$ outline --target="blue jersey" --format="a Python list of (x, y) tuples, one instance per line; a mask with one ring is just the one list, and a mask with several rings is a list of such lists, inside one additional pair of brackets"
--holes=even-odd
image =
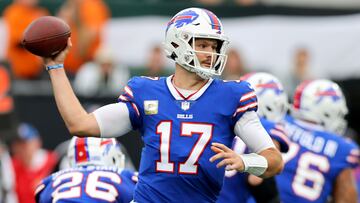
[[(248, 202), (251, 195), (247, 185), (248, 181), (248, 173), (240, 173), (234, 170), (230, 171), (226, 171), (224, 181), (224, 183), (222, 188), (217, 203), (227, 203), (231, 202), (244, 203)], [(287, 136), (286, 136), (282, 125), (270, 121), (263, 118), (260, 119), (263, 126), (269, 134), (273, 140), (276, 140), (280, 145), (280, 150), (283, 152), (287, 152), (289, 148), (289, 142)], [(246, 145), (239, 139), (241, 138), (235, 137), (233, 145), (233, 150), (238, 153), (242, 154), (247, 152)]]
[(292, 141), (289, 152), (284, 157), (285, 166), (282, 173), (276, 177), (280, 193), (280, 197), (283, 202), (300, 203), (321, 203), (326, 202), (328, 197), (332, 193), (334, 182), (341, 171), (347, 168), (353, 168), (357, 166), (359, 153), (357, 145), (351, 141), (337, 135), (329, 133), (317, 128), (316, 126), (307, 124), (288, 116), (286, 120), (285, 128), (289, 138)]
[(261, 123), (272, 139), (278, 142), (280, 147), (280, 150), (283, 154), (284, 153), (288, 152), (290, 143), (285, 131), (283, 124), (270, 121), (264, 118), (260, 118)]
[(125, 89), (125, 93), (119, 97), (120, 102), (124, 102), (128, 105), (130, 119), (133, 127), (141, 132), (144, 145), (142, 152), (139, 173), (139, 181), (135, 190), (134, 201), (139, 202), (215, 202), (222, 185), (224, 174), (224, 168), (216, 168), (216, 163), (209, 162), (210, 157), (215, 154), (210, 148), (212, 142), (222, 143), (230, 147), (235, 135), (233, 131), (235, 124), (246, 111), (257, 111), (257, 99), (254, 91), (246, 81), (234, 81), (228, 82), (215, 79), (211, 79), (199, 90), (193, 94), (185, 97), (172, 85), (172, 76), (165, 78), (158, 78), (136, 77), (131, 79)]
[(42, 181), (37, 188), (35, 194), (37, 202), (44, 203), (50, 203), (55, 202), (59, 203), (74, 202), (85, 202), (89, 203), (106, 202), (129, 203), (133, 198), (133, 194), (136, 182), (137, 182), (137, 177), (133, 172), (126, 170), (121, 170), (115, 167), (93, 166), (88, 166), (86, 167), (79, 167), (62, 170), (49, 176)]

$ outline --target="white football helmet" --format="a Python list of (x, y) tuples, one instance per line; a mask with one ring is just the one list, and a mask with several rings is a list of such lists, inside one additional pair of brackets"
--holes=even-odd
[[(221, 22), (217, 16), (208, 10), (199, 8), (189, 8), (181, 11), (174, 16), (170, 21), (167, 26), (164, 45), (166, 56), (174, 60), (185, 69), (189, 71), (194, 72), (202, 78), (207, 79), (213, 76), (220, 76), (225, 66), (227, 58), (226, 52), (229, 42), (228, 38), (224, 34), (223, 27)], [(196, 38), (214, 39), (218, 41), (218, 49), (217, 53), (211, 53), (212, 59), (216, 59), (209, 67), (202, 67), (195, 53), (208, 53), (197, 51), (193, 48)]]
[(105, 138), (83, 137), (77, 137), (73, 136), (69, 144), (67, 156), (70, 163), (70, 167), (90, 165), (108, 166), (112, 166), (120, 168), (124, 168), (125, 164), (125, 157), (121, 150), (121, 145), (117, 142), (115, 138)]
[(320, 80), (306, 81), (300, 84), (296, 89), (294, 96), (293, 106), (292, 110), (292, 114), (297, 118), (309, 121), (314, 122), (323, 126), (325, 130), (336, 134), (343, 135), (347, 127), (347, 123), (345, 117), (348, 112), (345, 98), (339, 86), (335, 83), (329, 80), (319, 79)]
[(240, 79), (245, 80), (250, 83), (255, 90), (256, 95), (258, 100), (258, 109), (257, 113), (262, 117), (274, 122), (280, 122), (285, 116), (287, 112), (288, 106), (288, 98), (280, 81), (274, 76), (268, 73), (260, 72), (256, 73), (251, 73), (247, 74)]

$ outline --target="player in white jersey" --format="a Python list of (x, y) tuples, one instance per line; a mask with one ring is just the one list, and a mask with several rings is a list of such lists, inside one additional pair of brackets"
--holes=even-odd
[[(123, 135), (133, 129), (138, 129), (141, 133), (144, 141), (144, 145), (139, 172), (139, 182), (136, 188), (134, 200), (142, 202), (215, 202), (220, 190), (225, 170), (223, 166), (227, 165), (228, 170), (235, 169), (241, 172), (246, 172), (263, 177), (269, 177), (281, 172), (283, 165), (281, 155), (262, 126), (256, 113), (257, 105), (255, 92), (246, 81), (229, 82), (211, 78), (221, 74), (226, 62), (226, 52), (229, 41), (224, 33), (222, 25), (218, 17), (208, 10), (199, 8), (189, 8), (181, 11), (172, 18), (167, 25), (165, 39), (165, 49), (167, 56), (177, 62), (174, 75), (164, 78), (157, 78), (135, 77), (129, 81), (124, 93), (119, 97), (119, 103), (107, 105), (98, 109), (93, 113), (87, 113), (83, 108), (74, 94), (63, 68), (63, 63), (72, 43), (69, 39), (67, 49), (54, 58), (45, 58), (45, 65), (50, 75), (58, 108), (68, 128), (72, 134), (82, 136), (92, 136), (111, 137)], [(236, 135), (240, 137), (254, 153), (238, 155), (229, 149), (232, 141)]]

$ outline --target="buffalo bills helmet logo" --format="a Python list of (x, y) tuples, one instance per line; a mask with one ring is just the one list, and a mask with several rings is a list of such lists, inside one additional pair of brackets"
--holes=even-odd
[(279, 87), (279, 85), (274, 81), (272, 80), (266, 83), (256, 85), (257, 88), (261, 88), (261, 91), (259, 91), (258, 95), (262, 95), (265, 91), (269, 90), (273, 90), (277, 96), (278, 95), (279, 95), (283, 93), (283, 89)]
[(191, 23), (196, 20), (199, 16), (200, 15), (191, 10), (188, 10), (172, 18), (168, 24), (167, 27), (166, 31), (168, 30), (171, 25), (175, 24), (174, 26), (177, 28), (179, 28), (183, 26)]
[(318, 91), (315, 95), (319, 97), (317, 101), (316, 102), (317, 104), (321, 102), (323, 99), (323, 98), (327, 97), (331, 97), (331, 99), (335, 102), (341, 99), (340, 95), (338, 95), (336, 91), (331, 87), (326, 90), (324, 91)]

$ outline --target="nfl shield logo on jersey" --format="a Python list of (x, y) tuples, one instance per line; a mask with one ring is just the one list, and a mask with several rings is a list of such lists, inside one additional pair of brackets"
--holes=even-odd
[(144, 104), (145, 115), (153, 115), (158, 114), (158, 100), (146, 100), (145, 99)]
[(190, 102), (186, 101), (182, 101), (184, 102), (181, 102), (181, 109), (183, 109), (185, 111), (189, 109), (190, 107)]

